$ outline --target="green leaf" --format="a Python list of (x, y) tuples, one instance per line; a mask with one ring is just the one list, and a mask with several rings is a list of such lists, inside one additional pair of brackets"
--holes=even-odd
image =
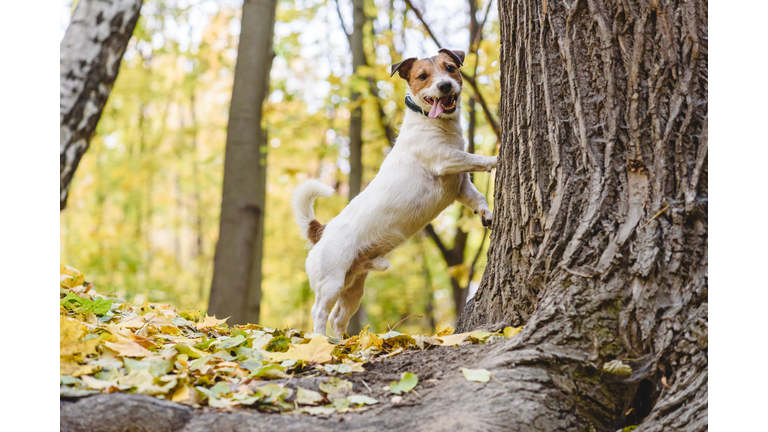
[(405, 392), (408, 392), (414, 389), (418, 382), (418, 378), (417, 375), (409, 372), (404, 372), (401, 377), (400, 382), (392, 382), (390, 385), (390, 392), (394, 394), (401, 394)]
[(234, 337), (225, 339), (219, 344), (216, 347), (217, 350), (224, 350), (233, 348), (245, 342), (246, 338), (244, 335), (239, 335)]
[(291, 340), (287, 337), (283, 336), (279, 336), (274, 338), (269, 341), (265, 348), (266, 351), (271, 352), (281, 352), (283, 353), (288, 351), (291, 344)]
[(146, 370), (149, 371), (152, 376), (156, 378), (164, 375), (173, 370), (174, 365), (173, 361), (160, 358), (146, 358), (142, 360), (133, 359), (128, 357), (123, 357), (123, 361), (125, 365), (127, 374), (129, 374), (134, 371)]
[(484, 369), (473, 369), (461, 368), (461, 372), (462, 372), (466, 380), (471, 381), (482, 383), (489, 382), (491, 374), (488, 370)]
[(209, 390), (214, 396), (215, 397), (219, 398), (223, 395), (225, 394), (232, 393), (228, 384), (223, 382), (219, 382), (209, 389)]
[(319, 389), (327, 394), (328, 399), (332, 401), (334, 399), (338, 398), (342, 398), (352, 393), (353, 387), (352, 383), (348, 381), (335, 377), (330, 377), (326, 382), (319, 385)]

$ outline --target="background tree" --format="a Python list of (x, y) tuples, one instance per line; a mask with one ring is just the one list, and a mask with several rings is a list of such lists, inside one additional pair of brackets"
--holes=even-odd
[(117, 0), (109, 3), (96, 0), (80, 0), (76, 6), (69, 26), (60, 45), (60, 120), (61, 130), (60, 153), (60, 210), (65, 209), (71, 181), (81, 159), (87, 149), (119, 71), (121, 61), (138, 19), (143, 0)]
[(270, 72), (273, 55), (272, 45), (276, 0), (246, 0), (243, 4), (241, 33), (230, 110), (224, 171), (222, 207), (219, 238), (216, 247), (211, 295), (209, 302), (209, 313), (221, 316), (230, 316), (233, 323), (256, 323), (259, 319), (261, 291), (261, 270), (263, 247), (266, 183), (266, 158), (262, 149), (266, 149), (266, 132), (262, 128), (262, 105), (268, 93)]
[[(611, 430), (640, 423), (638, 431), (707, 430), (708, 336), (708, 200), (708, 73), (707, 2), (580, 1), (573, 3), (501, 1), (499, 5), (502, 41), (502, 134), (495, 201), (495, 215), (488, 264), (479, 292), (468, 304), (459, 322), (459, 330), (491, 326), (497, 322), (526, 326), (517, 343), (495, 360), (498, 365), (519, 365), (507, 374), (506, 394), (493, 404), (525, 404), (527, 412), (537, 412), (535, 418), (511, 409), (500, 424), (528, 430), (564, 430), (589, 422), (598, 430)], [(619, 359), (632, 368), (629, 375), (611, 375), (605, 365)]]

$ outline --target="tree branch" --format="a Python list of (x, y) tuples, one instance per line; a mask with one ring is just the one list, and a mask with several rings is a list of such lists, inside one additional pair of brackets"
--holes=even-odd
[(450, 261), (452, 255), (451, 251), (447, 249), (434, 229), (434, 228), (430, 222), (424, 229), (427, 234), (431, 237), (437, 246), (446, 262)]
[[(369, 83), (370, 90), (374, 98), (376, 104), (381, 126), (390, 145), (393, 145), (395, 138), (394, 131), (390, 125), (385, 121), (386, 117), (376, 85), (375, 80), (371, 75), (367, 79)], [(350, 47), (352, 46), (352, 36), (346, 30), (346, 26), (341, 11), (339, 1), (335, 0), (336, 8), (342, 29), (346, 36)], [(366, 55), (365, 64), (368, 67), (369, 63)]]
[(346, 28), (347, 28), (341, 13), (340, 5), (338, 0), (335, 0), (336, 8), (341, 25), (343, 31), (346, 36), (347, 39), (350, 47), (352, 46), (351, 34), (347, 32)]

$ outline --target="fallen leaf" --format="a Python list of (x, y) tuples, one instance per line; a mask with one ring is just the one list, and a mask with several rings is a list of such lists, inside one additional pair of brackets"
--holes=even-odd
[(263, 351), (264, 357), (274, 361), (280, 361), (292, 359), (301, 360), (307, 363), (313, 362), (322, 363), (330, 362), (332, 359), (331, 352), (334, 350), (335, 346), (329, 343), (327, 339), (321, 335), (316, 335), (311, 339), (309, 343), (300, 345), (291, 345), (289, 349), (284, 353)]
[(491, 374), (488, 370), (484, 369), (475, 369), (461, 368), (461, 372), (462, 372), (466, 380), (475, 382), (484, 383), (489, 382)]
[(63, 288), (74, 288), (80, 286), (84, 284), (84, 277), (83, 273), (76, 269), (66, 265), (60, 263), (60, 286)]
[(88, 355), (96, 353), (96, 348), (100, 342), (100, 338), (94, 338), (87, 340), (80, 340), (85, 334), (85, 328), (81, 322), (69, 319), (61, 314), (60, 319), (60, 356), (74, 356), (82, 358)]
[(297, 390), (297, 395), (296, 399), (297, 403), (305, 405), (315, 405), (323, 400), (324, 398), (320, 393), (310, 390), (305, 389), (299, 386)]
[(363, 395), (351, 395), (347, 397), (347, 398), (351, 404), (358, 405), (373, 405), (379, 403), (379, 401), (373, 398)]
[(455, 346), (463, 343), (467, 341), (470, 337), (470, 333), (462, 333), (458, 334), (454, 334), (446, 336), (441, 336), (437, 338), (441, 342), (443, 346)]
[(121, 356), (128, 357), (150, 357), (155, 355), (155, 354), (135, 342), (130, 340), (123, 339), (117, 342), (105, 342), (105, 345), (116, 352)]
[(399, 395), (403, 393), (408, 392), (414, 389), (418, 382), (418, 377), (416, 374), (408, 372), (404, 372), (401, 377), (400, 381), (396, 382), (392, 382), (390, 385), (390, 392)]
[(602, 368), (603, 372), (609, 373), (610, 374), (624, 377), (632, 375), (632, 368), (628, 365), (624, 364), (621, 360), (613, 360), (604, 364)]
[(328, 400), (332, 401), (337, 398), (344, 398), (352, 393), (353, 389), (353, 385), (351, 382), (335, 377), (331, 377), (326, 382), (319, 384), (319, 389), (327, 394)]
[(228, 318), (223, 319), (219, 320), (215, 316), (211, 317), (212, 316), (206, 316), (202, 323), (197, 323), (196, 326), (198, 330), (202, 330), (208, 328), (216, 327), (220, 324), (225, 323)]
[(518, 334), (523, 328), (522, 326), (516, 327), (512, 327), (511, 326), (504, 328), (503, 333), (503, 334), (505, 338), (510, 338)]

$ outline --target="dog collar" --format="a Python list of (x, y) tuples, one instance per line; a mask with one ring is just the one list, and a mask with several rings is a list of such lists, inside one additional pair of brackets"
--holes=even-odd
[(428, 114), (424, 112), (422, 108), (417, 105), (410, 97), (410, 95), (406, 95), (405, 98), (405, 103), (407, 107), (413, 111), (428, 117)]

